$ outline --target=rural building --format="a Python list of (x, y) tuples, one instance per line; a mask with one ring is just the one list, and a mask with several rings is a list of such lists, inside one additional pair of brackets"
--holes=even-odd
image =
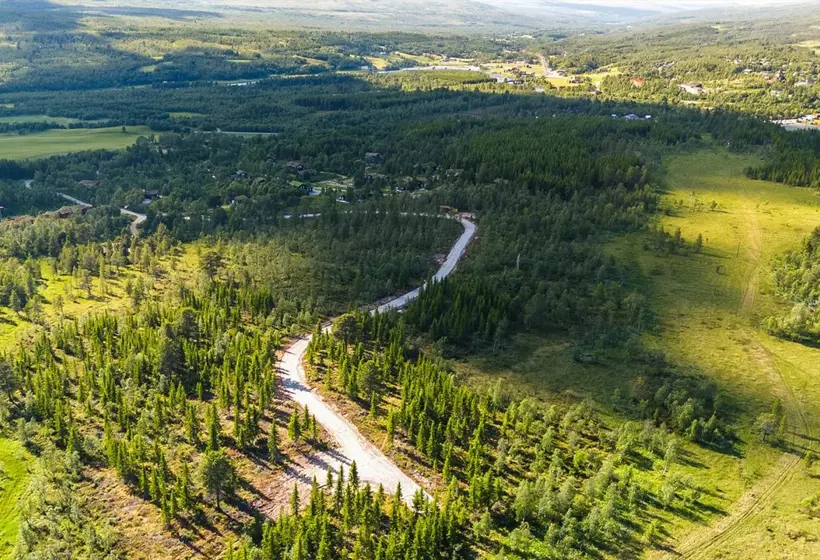
[(700, 95), (704, 93), (704, 89), (701, 83), (690, 82), (688, 83), (680, 84), (680, 88), (690, 94), (696, 95)]
[(78, 182), (78, 185), (89, 188), (93, 188), (99, 185), (100, 181), (98, 180), (82, 180)]
[(370, 165), (380, 165), (384, 163), (384, 158), (380, 153), (374, 152), (369, 152), (365, 154), (364, 162)]
[(637, 88), (643, 87), (645, 83), (645, 79), (643, 78), (637, 77), (631, 79), (631, 84), (635, 87), (639, 87)]
[(151, 204), (152, 202), (161, 198), (159, 191), (155, 190), (143, 190), (143, 198), (142, 205), (147, 206)]

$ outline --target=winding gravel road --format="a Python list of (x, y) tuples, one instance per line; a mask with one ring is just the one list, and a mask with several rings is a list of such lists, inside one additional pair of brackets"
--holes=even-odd
[[(138, 226), (147, 219), (147, 215), (128, 210), (124, 208), (119, 208), (122, 215), (128, 216), (135, 219), (131, 222), (130, 230), (131, 234), (136, 238), (139, 234)], [(65, 200), (77, 205), (87, 208), (92, 208), (91, 204), (66, 194), (62, 193), (58, 193), (56, 194)]]
[[(279, 367), (283, 386), (293, 400), (302, 406), (307, 406), (318, 422), (333, 436), (337, 445), (324, 461), (337, 473), (342, 465), (348, 473), (352, 461), (356, 462), (361, 481), (375, 487), (381, 484), (388, 491), (392, 492), (400, 482), (404, 501), (411, 502), (414, 495), (421, 487), (360, 433), (358, 429), (329, 403), (311, 389), (302, 366), (302, 361), (311, 337), (308, 335), (297, 340), (288, 347)], [(464, 218), (458, 218), (464, 229), (462, 234), (451, 249), (445, 261), (433, 277), (436, 282), (452, 273), (475, 234), (476, 228), (474, 223)], [(380, 305), (376, 308), (380, 312), (401, 308), (420, 295), (420, 287), (410, 292)]]

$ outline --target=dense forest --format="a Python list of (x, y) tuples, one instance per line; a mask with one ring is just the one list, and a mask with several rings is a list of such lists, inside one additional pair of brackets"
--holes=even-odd
[[(404, 455), (425, 466), (447, 491), (448, 505), (456, 495), (473, 522), (473, 533), (466, 539), (480, 549), (493, 532), (503, 534), (505, 549), (529, 558), (533, 555), (546, 558), (594, 557), (604, 552), (617, 555), (631, 554), (635, 547), (653, 543), (659, 537), (656, 522), (640, 513), (651, 503), (667, 509), (686, 503), (686, 507), (698, 508), (699, 489), (675, 473), (673, 466), (679, 457), (680, 442), (660, 421), (630, 422), (611, 432), (587, 403), (568, 408), (532, 400), (510, 401), (499, 386), (492, 394), (479, 394), (458, 383), (452, 375), (409, 343), (416, 314), (437, 311), (427, 298), (413, 304), (408, 319), (363, 313), (337, 318), (333, 335), (315, 331), (307, 353), (314, 380), (330, 398), (346, 398), (368, 411), (365, 421), (385, 439), (397, 457)], [(644, 457), (656, 457), (666, 476), (659, 490), (645, 486), (641, 464)], [(698, 433), (707, 435), (719, 429), (714, 414)], [(680, 411), (681, 422), (699, 424), (693, 410)]]
[(747, 170), (747, 176), (757, 179), (774, 181), (796, 186), (820, 188), (820, 161), (818, 157), (820, 150), (820, 136), (817, 132), (797, 131), (776, 139), (772, 157), (766, 164), (759, 168), (751, 168)]
[[(387, 215), (364, 214), (317, 220), (268, 241), (222, 244), (199, 254), (195, 282), (173, 276), (182, 265), (179, 245), (163, 229), (145, 240), (118, 237), (105, 243), (85, 245), (66, 241), (57, 255), (47, 257), (54, 274), (71, 275), (90, 297), (105, 297), (113, 286), (124, 282), (132, 312), (122, 317), (107, 313), (71, 320), (67, 318), (39, 332), (35, 347), (20, 347), (3, 358), (2, 424), (33, 452), (42, 455), (47, 475), (34, 481), (43, 499), (32, 499), (18, 545), (18, 556), (64, 551), (116, 552), (116, 531), (104, 529), (79, 499), (71, 507), (78, 512), (67, 526), (50, 500), (87, 482), (89, 469), (109, 466), (134, 495), (157, 505), (166, 524), (192, 524), (224, 498), (249, 527), (261, 523), (257, 512), (250, 515), (234, 493), (245, 483), (234, 467), (233, 453), (242, 453), (240, 462), (266, 456), (272, 471), (290, 455), (326, 445), (314, 418), (284, 400), (277, 386), (275, 354), (290, 333), (308, 328), (321, 318), (356, 300), (369, 300), (419, 281), (431, 264), (421, 254), (447, 243), (455, 224), (450, 220), (406, 217), (398, 224)], [(389, 512), (396, 536), (428, 531), (418, 516), (429, 517), (432, 525), (461, 523), (450, 513), (442, 513), (421, 502), (412, 513), (379, 494), (359, 489), (354, 466), (345, 484), (340, 476), (339, 504), (317, 511), (316, 495), (310, 508), (318, 517), (302, 528), (301, 521), (280, 519), (275, 526), (259, 526), (258, 538), (274, 558), (276, 550), (304, 547), (304, 554), (324, 547), (323, 557), (334, 557), (351, 527), (361, 523), (365, 528)], [(13, 312), (42, 323), (42, 310), (25, 304), (27, 296), (37, 302), (41, 263), (12, 261), (4, 262), (3, 296)], [(422, 546), (429, 551), (456, 537), (451, 531)], [(335, 527), (326, 517), (344, 509), (346, 525)], [(285, 426), (294, 422), (302, 436), (285, 436)], [(358, 230), (373, 240), (362, 246)], [(172, 284), (159, 291), (155, 283), (163, 280)], [(389, 253), (378, 247), (381, 242), (392, 248)], [(366, 262), (374, 268), (354, 266)]]

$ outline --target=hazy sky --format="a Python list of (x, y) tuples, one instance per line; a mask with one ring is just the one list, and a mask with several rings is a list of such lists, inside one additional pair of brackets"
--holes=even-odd
[(660, 0), (483, 0), (488, 3), (500, 7), (510, 7), (514, 6), (532, 8), (556, 3), (577, 5), (581, 8), (588, 6), (600, 6), (639, 9), (668, 12), (683, 9), (701, 9), (714, 7), (751, 6), (761, 7), (766, 6), (782, 6), (792, 4), (805, 4), (807, 0)]
[(237, 18), (250, 17), (256, 20), (271, 18), (284, 25), (335, 26), (343, 25), (358, 28), (450, 28), (496, 26), (543, 28), (554, 26), (583, 26), (591, 24), (621, 24), (655, 17), (672, 16), (685, 11), (712, 8), (734, 11), (742, 15), (765, 14), (765, 6), (785, 6), (789, 4), (812, 4), (811, 0), (49, 0), (58, 4), (81, 5), (88, 8), (104, 9), (113, 7), (156, 8), (170, 10), (197, 10), (231, 14)]

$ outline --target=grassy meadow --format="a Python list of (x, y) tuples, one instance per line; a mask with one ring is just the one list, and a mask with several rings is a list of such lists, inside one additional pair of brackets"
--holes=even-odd
[[(712, 379), (727, 397), (740, 442), (737, 454), (724, 454), (686, 443), (687, 460), (678, 469), (703, 489), (704, 512), (683, 519), (659, 510), (655, 514), (664, 518), (678, 552), (655, 550), (649, 557), (729, 558), (735, 550), (754, 547), (757, 558), (807, 558), (820, 556), (816, 521), (803, 512), (802, 500), (820, 493), (820, 468), (807, 468), (800, 452), (813, 447), (820, 410), (820, 350), (774, 338), (759, 328), (760, 320), (791, 305), (775, 297), (769, 263), (774, 255), (800, 246), (802, 239), (820, 224), (820, 197), (815, 191), (747, 179), (742, 170), (761, 161), (756, 156), (735, 154), (719, 148), (669, 156), (665, 159), (666, 187), (657, 224), (672, 234), (678, 227), (689, 244), (702, 234), (704, 242), (702, 253), (681, 255), (657, 254), (647, 232), (614, 239), (606, 249), (632, 270), (633, 289), (644, 295), (657, 316), (657, 325), (643, 336), (646, 345), (663, 351), (682, 371)], [(618, 415), (607, 407), (616, 388), (626, 392), (634, 375), (615, 353), (602, 365), (575, 363), (569, 339), (522, 334), (515, 337), (506, 351), (496, 356), (474, 356), (457, 365), (458, 372), (475, 384), (489, 386), (498, 380), (518, 396), (537, 395), (551, 402), (593, 398), (609, 421), (619, 422)], [(776, 397), (783, 403), (789, 422), (787, 437), (792, 452), (759, 443), (751, 427), (759, 413), (768, 411)]]
[(63, 126), (84, 122), (80, 119), (65, 117), (55, 117), (47, 115), (17, 115), (15, 116), (10, 116), (0, 117), (0, 123), (13, 124), (22, 123), (20, 124), (35, 123), (56, 123)]
[[(663, 200), (670, 212), (659, 221), (668, 232), (680, 227), (684, 238), (692, 241), (701, 233), (705, 249), (698, 255), (662, 257), (642, 249), (643, 241), (635, 236), (612, 250), (639, 268), (646, 283), (638, 288), (648, 295), (660, 319), (659, 328), (646, 336), (648, 343), (665, 351), (673, 360), (715, 380), (733, 401), (740, 425), (747, 426), (777, 398), (782, 402), (789, 420), (788, 438), (798, 450), (813, 448), (820, 397), (819, 370), (820, 350), (773, 338), (759, 328), (761, 319), (792, 304), (776, 299), (769, 263), (774, 255), (800, 246), (802, 239), (820, 224), (820, 197), (815, 191), (745, 178), (742, 169), (760, 162), (757, 158), (717, 149), (666, 158), (668, 191)], [(758, 496), (752, 511), (728, 531), (702, 557), (755, 546), (758, 558), (806, 558), (820, 555), (820, 543), (808, 537), (816, 531), (816, 522), (798, 510), (801, 500), (820, 491), (818, 479), (795, 458), (780, 456), (771, 447), (746, 445), (743, 454), (734, 460), (736, 471), (751, 473), (739, 502)], [(745, 444), (757, 437), (746, 428), (739, 433)], [(732, 513), (732, 496), (727, 494), (727, 506)], [(783, 556), (783, 550), (789, 550), (792, 556)]]
[(153, 131), (145, 126), (126, 127), (126, 132), (122, 132), (121, 127), (70, 129), (55, 129), (37, 133), (21, 135), (13, 134), (0, 134), (0, 158), (11, 159), (22, 159), (43, 157), (80, 151), (104, 149), (121, 149), (134, 144), (139, 137), (151, 135)]
[(18, 524), (20, 513), (17, 502), (24, 492), (30, 476), (29, 468), (32, 463), (31, 458), (22, 445), (12, 440), (0, 437), (0, 560), (5, 560), (11, 557), (18, 532)]

